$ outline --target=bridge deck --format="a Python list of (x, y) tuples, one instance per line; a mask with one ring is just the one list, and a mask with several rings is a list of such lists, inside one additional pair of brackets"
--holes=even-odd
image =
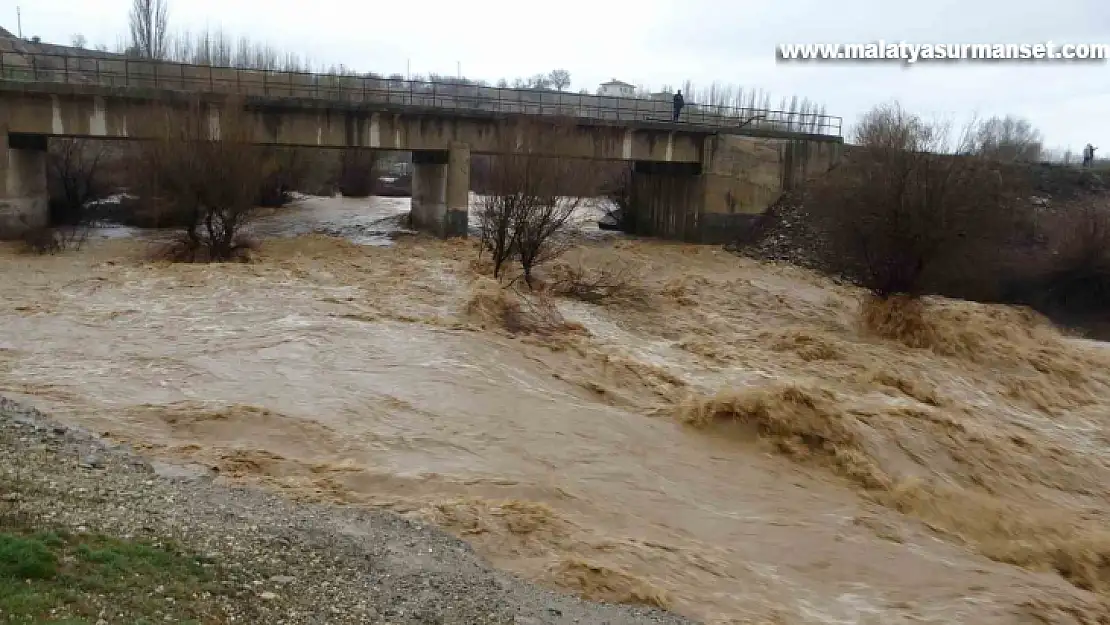
[(514, 114), (567, 117), (609, 124), (647, 125), (666, 124), (698, 131), (765, 136), (803, 136), (839, 138), (842, 132), (841, 117), (791, 111), (688, 105), (677, 122), (672, 120), (672, 105), (668, 101), (608, 97), (550, 91), (490, 87), (438, 82), (411, 81), (380, 77), (267, 71), (139, 60), (118, 56), (96, 57), (0, 52), (0, 82), (28, 84), (63, 84), (114, 88), (168, 90), (315, 101), (387, 109), (405, 108), (476, 114)]

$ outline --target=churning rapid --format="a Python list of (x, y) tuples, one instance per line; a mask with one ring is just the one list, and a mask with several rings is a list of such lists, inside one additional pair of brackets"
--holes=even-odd
[[(485, 275), (473, 242), (402, 237), (391, 246), (357, 245), (341, 238), (304, 234), (267, 240), (252, 264), (178, 265), (144, 261), (148, 242), (130, 238), (97, 238), (82, 251), (38, 258), (0, 248), (0, 393), (137, 447), (157, 459), (218, 469), (219, 480), (258, 484), (307, 500), (389, 508), (429, 520), (467, 540), (494, 564), (533, 580), (595, 599), (655, 604), (712, 623), (1095, 623), (1110, 618), (1110, 468), (1109, 463), (1110, 355), (1101, 344), (1063, 336), (1038, 317), (1011, 308), (931, 301), (936, 312), (908, 326), (896, 311), (868, 304), (869, 331), (861, 326), (861, 293), (800, 269), (740, 259), (717, 248), (620, 239), (583, 243), (550, 273), (605, 270), (625, 276), (625, 289), (598, 303), (564, 296), (537, 299), (502, 290)], [(316, 198), (262, 225), (275, 231), (319, 209), (334, 217), (351, 211)]]

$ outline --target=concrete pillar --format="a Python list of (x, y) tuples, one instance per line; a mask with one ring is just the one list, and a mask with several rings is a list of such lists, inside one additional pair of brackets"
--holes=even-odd
[(445, 236), (450, 237), (466, 237), (468, 233), (469, 205), (469, 199), (471, 172), (470, 148), (467, 144), (455, 143), (450, 146), (447, 172)]
[(413, 169), (412, 173), (411, 224), (414, 229), (442, 236), (446, 217), (447, 173), (448, 151), (421, 151), (412, 152)]
[(413, 228), (443, 237), (466, 236), (468, 223), (468, 201), (470, 174), (470, 162), (469, 147), (463, 144), (453, 144), (449, 150), (427, 150), (413, 151), (411, 218)]
[(0, 239), (17, 239), (30, 229), (48, 225), (49, 214), (46, 170), (47, 138), (43, 135), (9, 135), (5, 126), (0, 128)]

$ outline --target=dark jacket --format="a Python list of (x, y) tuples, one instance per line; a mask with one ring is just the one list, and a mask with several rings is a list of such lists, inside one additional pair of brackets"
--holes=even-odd
[(684, 105), (684, 99), (681, 93), (676, 93), (673, 98), (673, 103), (676, 110), (682, 108)]

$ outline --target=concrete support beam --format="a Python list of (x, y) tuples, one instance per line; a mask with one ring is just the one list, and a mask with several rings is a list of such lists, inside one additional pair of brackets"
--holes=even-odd
[(17, 239), (30, 229), (47, 226), (49, 217), (46, 169), (47, 139), (42, 135), (9, 135), (6, 127), (0, 127), (0, 239)]
[(443, 237), (467, 236), (470, 171), (470, 152), (466, 144), (452, 144), (449, 150), (422, 150), (413, 152), (411, 219), (413, 228)]

